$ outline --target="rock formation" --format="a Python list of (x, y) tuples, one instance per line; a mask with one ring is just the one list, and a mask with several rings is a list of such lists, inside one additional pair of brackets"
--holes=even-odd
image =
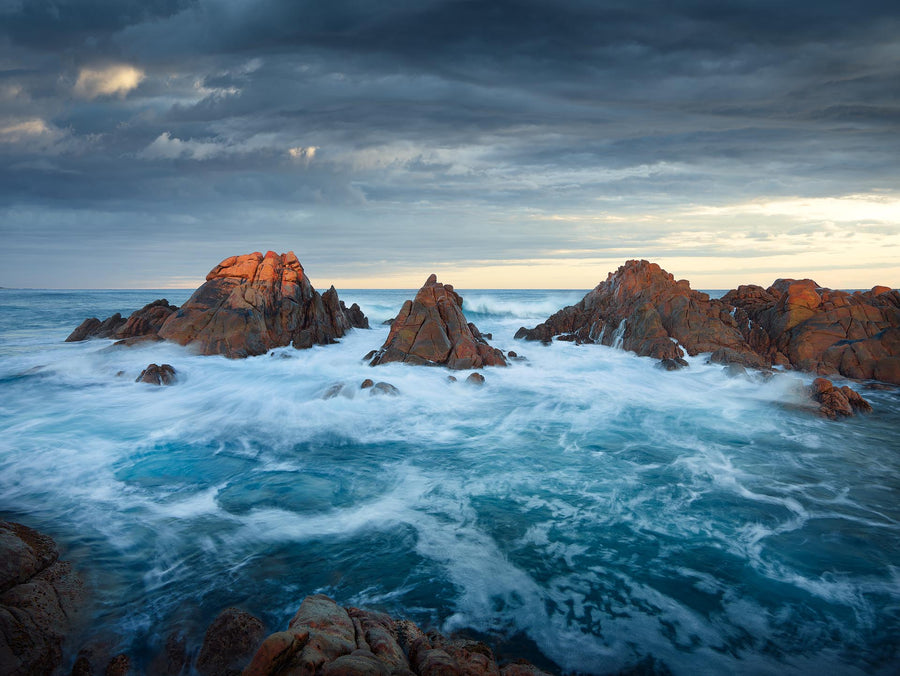
[(499, 667), (491, 649), (483, 643), (464, 639), (451, 640), (433, 632), (425, 633), (409, 620), (395, 620), (382, 613), (342, 607), (326, 596), (318, 594), (305, 598), (287, 630), (272, 634), (265, 639), (244, 672), (244, 676), (272, 676), (292, 674), (321, 674), (327, 676), (371, 674), (377, 676), (405, 675), (438, 676), (445, 675), (490, 676), (548, 675), (530, 664), (520, 663)]
[(462, 299), (451, 286), (438, 283), (433, 273), (427, 280), (414, 299), (405, 301), (398, 315), (392, 323), (389, 335), (383, 346), (373, 355), (370, 363), (372, 366), (392, 362), (401, 362), (424, 365), (442, 365), (454, 369), (473, 369), (485, 366), (506, 366), (507, 362), (502, 352), (490, 346), (473, 324), (467, 322), (462, 310)]
[(682, 365), (685, 352), (691, 356), (704, 352), (713, 352), (715, 360), (761, 367), (767, 364), (746, 341), (727, 305), (691, 288), (686, 280), (675, 281), (674, 277), (653, 262), (630, 260), (589, 293), (577, 304), (564, 308), (533, 329), (520, 328), (515, 337), (547, 342), (557, 335), (559, 339), (621, 347), (641, 355)]
[(51, 673), (61, 663), (63, 642), (75, 623), (83, 593), (83, 582), (72, 570), (70, 564), (58, 560), (58, 550), (52, 539), (25, 526), (10, 522), (0, 522), (0, 674), (28, 674)]
[(847, 386), (835, 387), (831, 381), (823, 378), (816, 378), (809, 389), (810, 396), (816, 402), (820, 404), (819, 411), (821, 415), (830, 419), (852, 416), (856, 413), (870, 413), (872, 409), (871, 405), (856, 391)]
[(181, 308), (171, 307), (165, 299), (147, 305), (125, 320), (118, 313), (103, 321), (93, 318), (85, 320), (66, 340), (70, 342), (93, 338), (114, 338), (131, 345), (137, 339), (164, 339), (191, 346), (204, 355), (221, 354), (234, 358), (262, 354), (273, 348), (291, 345), (302, 348), (333, 343), (351, 328), (368, 328), (368, 321), (357, 304), (347, 308), (339, 298), (333, 286), (321, 295), (314, 289), (293, 252), (279, 254), (269, 251), (263, 256), (260, 252), (227, 258), (207, 275), (206, 281)]
[(167, 364), (158, 365), (151, 362), (141, 373), (134, 382), (141, 382), (158, 386), (165, 385), (171, 385), (175, 380), (175, 370), (171, 365)]
[(159, 299), (132, 313), (128, 319), (123, 318), (119, 312), (102, 321), (96, 318), (89, 318), (84, 321), (67, 337), (65, 342), (76, 342), (94, 338), (110, 338), (119, 340), (147, 336), (155, 336), (165, 322), (178, 308), (169, 304), (166, 299)]
[(293, 252), (279, 255), (269, 250), (264, 257), (260, 252), (227, 258), (207, 275), (207, 280), (176, 313), (168, 319), (159, 332), (160, 337), (193, 347), (202, 354), (221, 354), (234, 358), (262, 354), (273, 348), (289, 345), (302, 348), (333, 343), (352, 327), (368, 328), (368, 323), (358, 306), (344, 307), (333, 287), (321, 295), (314, 289)]
[(775, 365), (823, 374), (838, 374), (857, 379), (873, 379), (900, 384), (900, 293), (887, 287), (874, 287), (871, 291), (850, 293), (821, 288), (812, 280), (779, 279), (767, 289), (754, 285), (741, 286), (717, 300), (691, 289), (687, 280), (677, 281), (654, 263), (630, 260), (575, 305), (564, 308), (533, 329), (520, 328), (515, 337), (533, 340), (571, 340), (621, 346), (640, 355), (659, 358), (667, 370), (678, 367), (685, 352), (691, 356), (709, 351), (712, 361), (760, 368)]
[(727, 293), (721, 300), (735, 308), (734, 315), (745, 338), (766, 361), (824, 375), (837, 374), (856, 379), (875, 379), (900, 385), (900, 292), (884, 287), (874, 287), (871, 291), (851, 293), (822, 288), (812, 280), (779, 279), (767, 289), (754, 285), (741, 286)]
[(206, 632), (196, 665), (197, 671), (204, 676), (239, 676), (242, 670), (252, 658), (264, 637), (264, 626), (259, 619), (237, 608), (227, 608), (218, 615)]

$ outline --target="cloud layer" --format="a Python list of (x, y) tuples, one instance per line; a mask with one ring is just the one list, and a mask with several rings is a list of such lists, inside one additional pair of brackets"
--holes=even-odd
[(60, 266), (62, 286), (156, 286), (198, 279), (225, 255), (259, 249), (295, 250), (317, 284), (413, 286), (437, 269), (459, 286), (592, 286), (626, 257), (652, 257), (708, 289), (741, 280), (768, 283), (778, 274), (810, 276), (832, 286), (899, 285), (900, 115), (900, 12), (894, 3), (791, 3), (741, 2), (629, 3), (426, 0), (379, 3), (256, 0), (36, 1), (0, 3), (0, 234), (13, 255), (0, 280), (3, 286), (43, 285), (38, 264)]

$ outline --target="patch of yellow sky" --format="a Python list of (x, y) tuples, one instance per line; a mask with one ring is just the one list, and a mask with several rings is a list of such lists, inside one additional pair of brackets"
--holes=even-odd
[[(539, 214), (529, 217), (555, 228), (554, 223), (576, 224), (583, 235), (584, 246), (576, 249), (561, 249), (530, 259), (445, 261), (424, 259), (421, 265), (380, 267), (360, 265), (351, 273), (337, 260), (335, 274), (306, 266), (306, 270), (317, 289), (333, 284), (339, 289), (419, 288), (430, 273), (460, 289), (591, 289), (628, 259), (645, 258), (657, 263), (678, 279), (688, 279), (694, 289), (730, 289), (742, 284), (757, 284), (766, 287), (779, 277), (812, 278), (822, 286), (844, 289), (870, 288), (876, 284), (900, 288), (900, 196), (868, 194), (826, 198), (759, 200), (726, 206), (691, 205), (665, 216), (653, 213), (620, 215), (604, 213)], [(178, 277), (160, 281), (160, 288), (187, 288), (199, 286), (203, 278)], [(609, 246), (616, 238), (605, 231), (612, 223), (619, 229), (633, 223), (626, 247)], [(643, 230), (648, 233), (645, 246), (633, 244)]]
[[(554, 251), (542, 257), (527, 260), (471, 261), (451, 265), (436, 263), (426, 269), (404, 270), (368, 276), (345, 276), (328, 280), (339, 288), (417, 288), (431, 272), (459, 288), (517, 288), (590, 289), (630, 258), (648, 258), (698, 289), (727, 289), (752, 282), (766, 287), (779, 277), (812, 278), (824, 287), (849, 289), (869, 288), (877, 284), (900, 287), (900, 196), (875, 194), (823, 198), (759, 200), (725, 206), (691, 205), (672, 215), (644, 214), (615, 215), (586, 213), (537, 215), (552, 228), (554, 222), (585, 225), (585, 248)], [(627, 247), (608, 247), (610, 237), (603, 232), (609, 224), (623, 225), (634, 224)], [(635, 235), (645, 228), (653, 233), (643, 250), (633, 245)], [(591, 247), (591, 226), (607, 244), (602, 249)]]

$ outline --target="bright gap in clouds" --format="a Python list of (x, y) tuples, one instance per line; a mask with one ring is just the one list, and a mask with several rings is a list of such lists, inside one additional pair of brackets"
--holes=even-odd
[(133, 66), (122, 64), (96, 68), (83, 68), (79, 73), (74, 89), (76, 95), (83, 98), (92, 99), (102, 96), (116, 95), (123, 97), (138, 86), (145, 76), (143, 71)]

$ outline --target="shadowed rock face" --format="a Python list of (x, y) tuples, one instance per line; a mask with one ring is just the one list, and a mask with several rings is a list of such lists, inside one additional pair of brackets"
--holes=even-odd
[(84, 596), (82, 580), (71, 570), (69, 563), (58, 561), (58, 551), (52, 539), (20, 524), (0, 521), (0, 674), (51, 674), (62, 660), (62, 644), (77, 618), (79, 608)]
[(169, 317), (159, 331), (159, 337), (185, 345), (189, 344), (202, 354), (220, 354), (234, 358), (262, 354), (273, 348), (289, 345), (302, 348), (333, 343), (351, 328), (368, 328), (368, 322), (356, 304), (346, 309), (333, 287), (321, 295), (314, 289), (293, 252), (279, 255), (269, 250), (264, 257), (260, 252), (227, 258), (207, 275), (207, 280), (176, 313)]
[(725, 295), (722, 300), (736, 308), (734, 314), (745, 338), (767, 361), (821, 374), (838, 374), (857, 379), (871, 379), (900, 384), (900, 292), (876, 285), (871, 291), (850, 293), (820, 287), (812, 280), (779, 279), (767, 289), (754, 285), (741, 286)]
[(65, 342), (76, 342), (93, 338), (110, 338), (120, 340), (148, 336), (155, 336), (164, 323), (178, 308), (169, 304), (165, 298), (153, 302), (136, 311), (126, 319), (117, 313), (102, 321), (96, 318), (88, 318), (67, 337)]
[(439, 283), (432, 273), (413, 301), (407, 300), (392, 324), (388, 339), (370, 361), (371, 366), (392, 362), (401, 362), (424, 365), (442, 365), (454, 369), (472, 369), (484, 366), (506, 366), (507, 362), (502, 352), (488, 344), (474, 324), (468, 323), (462, 311), (462, 298), (454, 291), (452, 286)]
[(586, 295), (578, 304), (564, 308), (533, 329), (520, 328), (515, 337), (548, 342), (555, 336), (580, 342), (618, 345), (641, 356), (648, 356), (663, 360), (679, 360), (686, 354), (693, 355), (704, 352), (712, 352), (718, 361), (739, 363), (752, 366), (766, 366), (765, 362), (745, 340), (727, 305), (691, 288), (686, 280), (677, 280), (654, 262), (630, 260)]

